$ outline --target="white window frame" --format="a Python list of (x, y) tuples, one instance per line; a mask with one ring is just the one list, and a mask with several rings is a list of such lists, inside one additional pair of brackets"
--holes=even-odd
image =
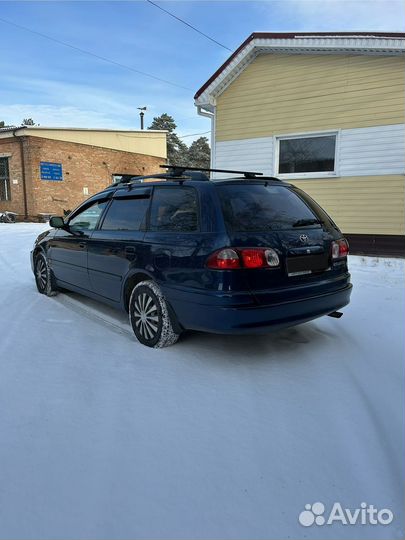
[[(340, 130), (309, 132), (301, 133), (296, 133), (277, 135), (273, 137), (273, 146), (274, 150), (273, 161), (273, 166), (274, 176), (283, 179), (306, 179), (329, 178), (338, 177), (339, 175), (340, 136)], [(329, 136), (336, 136), (334, 163), (334, 171), (303, 172), (297, 173), (278, 173), (279, 165), (280, 145), (280, 141), (283, 140)]]

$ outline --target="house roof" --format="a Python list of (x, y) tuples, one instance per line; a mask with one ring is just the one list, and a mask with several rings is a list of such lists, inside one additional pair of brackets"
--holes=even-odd
[(230, 56), (196, 93), (194, 97), (196, 105), (211, 105), (213, 95), (217, 95), (260, 53), (270, 52), (304, 54), (368, 54), (391, 55), (405, 54), (405, 33), (391, 32), (311, 32), (279, 33), (255, 32), (250, 35)]

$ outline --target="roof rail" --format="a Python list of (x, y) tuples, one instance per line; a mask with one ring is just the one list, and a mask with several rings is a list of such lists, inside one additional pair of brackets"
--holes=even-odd
[(141, 181), (145, 179), (151, 179), (155, 178), (160, 179), (169, 179), (171, 178), (169, 174), (161, 173), (156, 173), (158, 174), (148, 175), (127, 175), (122, 179), (112, 184), (109, 187), (125, 186), (126, 185), (128, 186), (133, 183), (137, 181)]
[(247, 178), (254, 178), (257, 176), (263, 176), (263, 173), (257, 172), (245, 171), (229, 170), (209, 168), (199, 167), (193, 167), (173, 165), (160, 165), (161, 168), (169, 169), (171, 175), (176, 176), (182, 176), (185, 171), (217, 172), (222, 173), (240, 174)]

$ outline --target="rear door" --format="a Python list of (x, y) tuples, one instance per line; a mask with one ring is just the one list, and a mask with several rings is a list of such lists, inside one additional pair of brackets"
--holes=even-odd
[(198, 260), (202, 237), (200, 230), (200, 213), (198, 192), (196, 188), (189, 186), (177, 186), (169, 186), (155, 187), (151, 205), (149, 225), (145, 238), (145, 243), (150, 251), (150, 261), (157, 280), (164, 286), (179, 288), (186, 286), (198, 287), (201, 281), (201, 273), (203, 266)]
[(280, 259), (280, 267), (273, 269), (248, 269), (246, 274), (251, 290), (263, 290), (273, 287), (313, 280), (321, 273), (329, 271), (331, 263), (331, 241), (341, 235), (336, 226), (322, 209), (307, 196), (292, 186), (261, 183), (222, 184), (217, 186), (225, 221), (233, 247), (270, 247), (276, 250)]
[(90, 281), (93, 292), (108, 299), (119, 302), (121, 298), (122, 284), (131, 267), (142, 267), (144, 257), (143, 248), (143, 243), (145, 220), (151, 193), (151, 188), (136, 188), (129, 192), (126, 188), (116, 191), (103, 219), (98, 228), (93, 233), (88, 243), (88, 265)]

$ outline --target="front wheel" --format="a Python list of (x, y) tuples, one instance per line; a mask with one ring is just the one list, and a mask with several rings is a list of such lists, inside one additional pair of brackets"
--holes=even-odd
[(52, 274), (49, 268), (45, 254), (41, 252), (35, 258), (34, 269), (36, 285), (39, 292), (48, 296), (55, 296), (58, 292), (55, 286), (54, 286)]
[(129, 319), (134, 332), (139, 342), (149, 347), (157, 348), (161, 348), (169, 346), (175, 343), (178, 339), (180, 334), (174, 330), (170, 317), (166, 301), (157, 284), (151, 281), (143, 281), (134, 287), (129, 302)]

